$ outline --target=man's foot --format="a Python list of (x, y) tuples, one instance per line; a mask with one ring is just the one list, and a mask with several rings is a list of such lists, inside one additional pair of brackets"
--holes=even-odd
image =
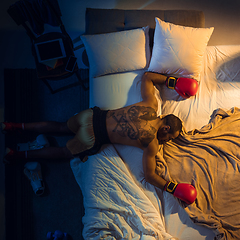
[(7, 164), (15, 164), (18, 160), (25, 159), (26, 159), (26, 153), (27, 152), (23, 151), (18, 152), (10, 148), (6, 148), (5, 152), (5, 156), (3, 160), (4, 163)]
[(20, 123), (6, 122), (2, 122), (1, 124), (1, 128), (3, 133), (10, 133), (12, 132), (24, 130), (24, 123)]

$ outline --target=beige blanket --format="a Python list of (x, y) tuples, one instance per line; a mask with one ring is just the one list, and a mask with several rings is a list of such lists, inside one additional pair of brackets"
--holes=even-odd
[(216, 239), (240, 239), (240, 109), (233, 108), (228, 111), (220, 109), (215, 110), (211, 118), (210, 123), (199, 130), (194, 130), (184, 134), (179, 139), (164, 145), (160, 151), (157, 162), (157, 169), (158, 173), (168, 180), (174, 180), (178, 182), (185, 182), (189, 183), (194, 182), (198, 194), (195, 203), (185, 208), (193, 222), (212, 228), (216, 233)]

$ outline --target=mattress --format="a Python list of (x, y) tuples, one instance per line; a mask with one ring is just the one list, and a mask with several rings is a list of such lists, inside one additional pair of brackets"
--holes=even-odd
[[(82, 191), (84, 198), (85, 215), (83, 219), (84, 227), (83, 236), (87, 239), (116, 239), (120, 238), (135, 239), (213, 239), (215, 232), (210, 229), (192, 222), (184, 209), (173, 196), (154, 187), (145, 181), (142, 166), (142, 150), (137, 148), (115, 144), (116, 145), (105, 145), (97, 155), (91, 156), (87, 162), (81, 163), (78, 158), (71, 161), (71, 166), (75, 177)], [(155, 90), (158, 101), (158, 114), (164, 114), (173, 113), (181, 118), (187, 132), (196, 129), (200, 129), (210, 121), (213, 111), (219, 108), (228, 109), (234, 106), (240, 108), (240, 77), (239, 73), (240, 61), (240, 46), (209, 46), (206, 50), (204, 57), (197, 95), (187, 100), (180, 97), (174, 90), (168, 89), (164, 86), (158, 86)], [(113, 109), (123, 107), (140, 101), (140, 80), (144, 70), (107, 75), (90, 79), (90, 107), (97, 105), (105, 109)]]

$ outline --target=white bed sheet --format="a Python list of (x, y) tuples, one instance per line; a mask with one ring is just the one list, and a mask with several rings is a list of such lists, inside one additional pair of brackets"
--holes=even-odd
[[(71, 166), (75, 177), (82, 190), (84, 198), (85, 215), (83, 219), (84, 225), (84, 236), (88, 239), (93, 235), (92, 239), (101, 239), (101, 236), (108, 234), (110, 240), (111, 236), (118, 236), (123, 239), (128, 234), (134, 239), (144, 239), (151, 236), (150, 232), (156, 236), (162, 235), (166, 240), (171, 236), (181, 239), (213, 239), (214, 234), (209, 229), (193, 224), (184, 210), (172, 195), (155, 188), (144, 180), (142, 165), (142, 150), (133, 147), (117, 145), (110, 145), (97, 155), (90, 157), (86, 163), (82, 163), (77, 159), (71, 161)], [(240, 78), (239, 74), (240, 60), (240, 46), (210, 46), (206, 51), (197, 96), (184, 100), (173, 90), (160, 87), (159, 114), (174, 113), (182, 119), (186, 130), (199, 129), (208, 123), (211, 115), (216, 108), (228, 109), (234, 106), (240, 107)], [(111, 75), (90, 79), (90, 107), (97, 105), (104, 109), (113, 109), (132, 104), (141, 100), (140, 93), (140, 82), (143, 70)], [(139, 208), (144, 215), (150, 217), (148, 220), (144, 218), (137, 222), (138, 216), (137, 211), (133, 210), (135, 205)], [(126, 198), (131, 198), (131, 208), (126, 208)], [(153, 224), (152, 219), (157, 219), (157, 226)], [(140, 232), (135, 229), (136, 224), (139, 225)], [(114, 194), (105, 190), (112, 188)], [(116, 200), (116, 205), (108, 204)], [(120, 215), (114, 215), (119, 210)], [(108, 171), (112, 174), (110, 179)], [(143, 199), (147, 201), (142, 204)]]
[(166, 233), (162, 215), (159, 211), (158, 205), (160, 202), (154, 192), (146, 190), (134, 177), (130, 172), (127, 166), (119, 156), (113, 145), (105, 145), (99, 154), (89, 157), (88, 161), (82, 163), (77, 157), (71, 161), (71, 167), (78, 183), (81, 188), (84, 199), (85, 214), (82, 220), (84, 225), (83, 234), (84, 239), (140, 239), (144, 240), (163, 239), (175, 239), (170, 234)]
[(181, 118), (187, 131), (195, 129), (199, 129), (208, 123), (210, 119), (210, 117), (214, 110), (218, 108), (229, 109), (234, 106), (240, 107), (240, 75), (239, 71), (240, 67), (240, 45), (234, 45), (228, 46), (224, 45), (222, 46), (211, 46), (207, 47), (204, 58), (203, 66), (200, 79), (198, 92), (195, 96), (189, 99), (183, 99), (173, 90), (165, 88), (160, 88), (160, 94), (163, 100), (162, 105), (162, 114), (166, 114), (173, 113)]

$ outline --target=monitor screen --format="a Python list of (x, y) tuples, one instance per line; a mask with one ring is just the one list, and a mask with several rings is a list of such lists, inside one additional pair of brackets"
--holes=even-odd
[(35, 43), (35, 46), (38, 59), (39, 62), (49, 61), (50, 60), (62, 58), (66, 57), (66, 55), (62, 39), (54, 39), (56, 40), (44, 41), (46, 42)]

